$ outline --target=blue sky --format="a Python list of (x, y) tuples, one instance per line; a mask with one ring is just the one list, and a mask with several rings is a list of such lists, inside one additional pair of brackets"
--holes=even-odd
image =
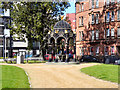
[(72, 0), (71, 1), (69, 0), (71, 2), (69, 2), (71, 6), (70, 8), (69, 6), (68, 10), (67, 8), (64, 14), (65, 16), (67, 12), (68, 13), (75, 13), (75, 2)]

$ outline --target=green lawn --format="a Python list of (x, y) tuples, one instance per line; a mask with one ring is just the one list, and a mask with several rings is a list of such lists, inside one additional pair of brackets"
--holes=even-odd
[(109, 81), (118, 83), (118, 65), (112, 65), (100, 64), (102, 65), (97, 65), (85, 68), (82, 68), (81, 71), (91, 76), (93, 76), (97, 78)]
[(29, 83), (28, 78), (23, 69), (20, 68), (15, 66), (2, 65), (2, 88), (30, 88), (29, 85)]

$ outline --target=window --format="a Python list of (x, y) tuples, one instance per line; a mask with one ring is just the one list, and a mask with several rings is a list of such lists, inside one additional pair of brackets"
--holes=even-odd
[(79, 31), (79, 40), (82, 41), (83, 39), (83, 31)]
[(96, 24), (98, 24), (98, 19), (99, 15), (97, 13), (96, 15)]
[(115, 0), (111, 0), (111, 3), (115, 3)]
[(79, 26), (83, 26), (83, 17), (79, 17)]
[(99, 6), (99, 0), (96, 0), (96, 8), (100, 7)]
[(83, 25), (83, 16), (82, 18), (82, 27)]
[(81, 17), (79, 17), (79, 26), (81, 26)]
[(81, 4), (79, 4), (79, 10), (81, 13)]
[(0, 26), (0, 35), (3, 35), (4, 34), (4, 30), (3, 27)]
[(120, 0), (117, 0), (117, 3), (120, 3)]
[(112, 11), (111, 13), (112, 17), (111, 15), (111, 21), (114, 21), (114, 11)]
[(3, 45), (3, 37), (0, 37), (0, 45)]
[(0, 18), (0, 25), (3, 25), (3, 18)]
[(94, 0), (92, 0), (92, 8), (94, 8)]
[(84, 11), (84, 4), (82, 2), (82, 11)]
[(106, 30), (104, 28), (104, 40), (106, 37)]
[(106, 1), (107, 0), (104, 0), (104, 6)]
[(97, 45), (96, 50), (96, 56), (100, 55), (99, 54), (99, 47)]
[(91, 31), (87, 32), (90, 34), (88, 36), (89, 38), (90, 41), (92, 37), (92, 32)]
[(110, 32), (109, 28), (107, 29), (106, 30), (106, 36), (109, 37), (110, 36)]
[(104, 48), (105, 56), (109, 55), (108, 54), (108, 46), (105, 46)]
[(92, 32), (92, 40), (94, 40), (94, 29)]
[(114, 46), (111, 46), (111, 55), (114, 55), (115, 49), (114, 51)]
[(92, 24), (94, 24), (94, 14), (92, 14)]
[(106, 22), (109, 22), (110, 13), (108, 11), (107, 14)]
[(117, 20), (120, 20), (120, 10), (118, 10)]
[(109, 5), (109, 0), (107, 0), (107, 5)]
[(84, 55), (84, 48), (82, 46), (82, 55)]
[(111, 31), (111, 36), (114, 37), (114, 28), (112, 28)]
[(120, 37), (120, 26), (117, 30), (117, 36)]
[(3, 57), (3, 48), (0, 47), (0, 57)]
[(1, 7), (0, 10), (0, 15), (4, 15), (3, 9)]
[(100, 39), (99, 38), (99, 32), (100, 31), (96, 30), (96, 40)]
[(82, 47), (80, 47), (80, 56), (84, 55), (83, 54), (82, 51)]
[(90, 47), (90, 55), (93, 55), (93, 47)]

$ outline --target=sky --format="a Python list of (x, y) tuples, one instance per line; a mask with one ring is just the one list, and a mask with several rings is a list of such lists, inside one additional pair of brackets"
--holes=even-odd
[(71, 2), (69, 2), (71, 6), (69, 7), (67, 7), (69, 8), (65, 10), (64, 14), (66, 17), (66, 13), (75, 13), (75, 2), (72, 0), (68, 0)]

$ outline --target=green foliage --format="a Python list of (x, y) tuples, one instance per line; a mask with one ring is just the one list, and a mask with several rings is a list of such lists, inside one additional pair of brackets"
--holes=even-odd
[(94, 66), (81, 69), (81, 71), (91, 76), (93, 76), (97, 78), (110, 81), (118, 83), (118, 65), (109, 65), (101, 64), (103, 65), (98, 65)]
[(12, 66), (2, 65), (2, 88), (30, 88), (29, 85), (28, 78), (23, 69), (19, 68), (20, 67)]
[(42, 48), (44, 46), (44, 42), (43, 37), (47, 36), (48, 31), (52, 29), (50, 28), (53, 27), (54, 23), (58, 21), (56, 17), (63, 14), (63, 11), (66, 11), (64, 10), (70, 6), (71, 5), (67, 2), (23, 2), (5, 3), (4, 1), (3, 7), (6, 8), (10, 8), (11, 10), (12, 26), (10, 26), (11, 30), (11, 34), (17, 34), (19, 39), (23, 39), (24, 41), (25, 37), (27, 37), (29, 42), (29, 49), (32, 48), (32, 43), (34, 40), (39, 41), (40, 41), (41, 45)]

